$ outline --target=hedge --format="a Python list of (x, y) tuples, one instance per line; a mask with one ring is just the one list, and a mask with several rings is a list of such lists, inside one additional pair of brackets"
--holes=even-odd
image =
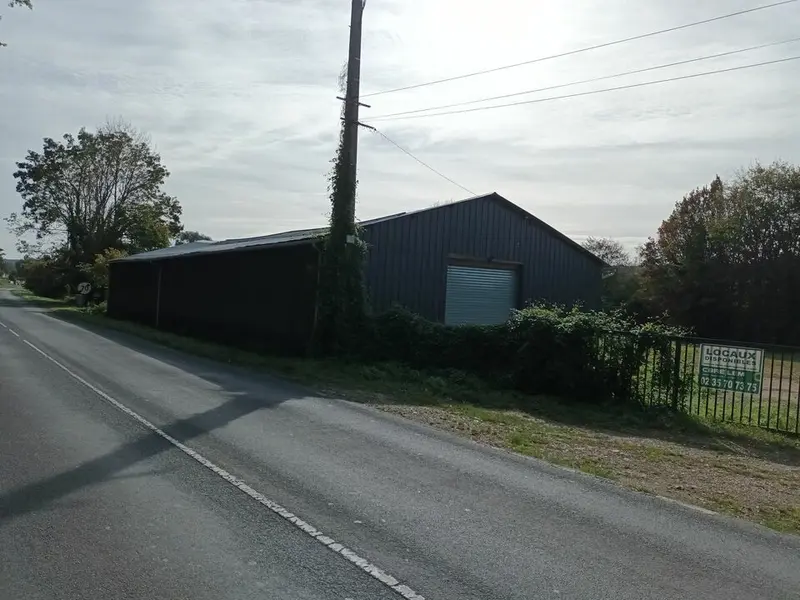
[(491, 326), (448, 326), (431, 322), (404, 310), (395, 309), (373, 318), (367, 340), (362, 345), (359, 358), (380, 361), (397, 361), (421, 369), (455, 369), (473, 374), (497, 385), (532, 394), (544, 394), (595, 402), (634, 402), (644, 405), (654, 403), (652, 389), (658, 388), (657, 401), (663, 402), (672, 395), (667, 392), (684, 382), (674, 381), (676, 371), (672, 350), (675, 338), (686, 332), (654, 323), (635, 325), (619, 313), (590, 312), (559, 307), (535, 306), (516, 312), (506, 324)]

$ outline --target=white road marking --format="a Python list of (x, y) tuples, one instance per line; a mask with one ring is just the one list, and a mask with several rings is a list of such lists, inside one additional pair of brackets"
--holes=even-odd
[(718, 513), (712, 510), (708, 509), (695, 505), (683, 502), (675, 499), (657, 495), (655, 497), (661, 500), (703, 513), (707, 515), (717, 515)]
[(272, 501), (237, 477), (218, 466), (197, 452), (171, 436), (141, 416), (95, 386), (49, 355), (28, 341), (22, 340), (25, 344), (56, 365), (77, 381), (109, 403), (201, 464), (285, 520), (291, 523), (330, 550), (340, 555), (407, 600), (425, 600), (425, 598), (384, 571), (333, 539), (277, 503)]
[(7, 326), (4, 323), (0, 322), (0, 327), (6, 328), (7, 330)]
[(13, 330), (9, 329), (10, 333), (15, 336), (19, 338), (21, 336), (18, 333)]

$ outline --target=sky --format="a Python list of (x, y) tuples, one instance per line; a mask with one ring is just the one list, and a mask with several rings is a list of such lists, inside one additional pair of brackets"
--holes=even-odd
[[(338, 79), (347, 56), (350, 11), (349, 0), (34, 0), (34, 10), (0, 8), (0, 39), (7, 43), (0, 56), (0, 217), (21, 209), (12, 174), (29, 149), (41, 149), (42, 140), (121, 117), (148, 134), (171, 174), (165, 190), (181, 200), (186, 228), (224, 239), (323, 225), (329, 212), (326, 176), (337, 145), (340, 109)], [(376, 119), (372, 124), (396, 143), (473, 194), (498, 192), (579, 242), (590, 236), (613, 237), (632, 249), (650, 237), (684, 194), (720, 175), (724, 178), (755, 162), (800, 161), (800, 60), (674, 82), (505, 108), (414, 119)], [(558, 85), (800, 37), (800, 2), (675, 32), (451, 82), (387, 94), (370, 94), (544, 57), (766, 4), (772, 0), (640, 0), (633, 11), (628, 0), (495, 0), (491, 3), (463, 0), (368, 0), (365, 8), (362, 65), (363, 123), (378, 116)], [(366, 128), (360, 134), (358, 218), (367, 219), (459, 199), (473, 195), (427, 169)], [(800, 56), (800, 41), (692, 64), (517, 97), (505, 102), (570, 94)], [(15, 238), (0, 226), (0, 248), (15, 257)]]

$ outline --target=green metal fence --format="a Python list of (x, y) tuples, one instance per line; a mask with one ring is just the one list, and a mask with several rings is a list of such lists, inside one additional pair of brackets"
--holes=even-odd
[[(638, 346), (639, 366), (631, 374), (630, 395), (646, 405), (661, 405), (709, 419), (750, 425), (776, 431), (800, 434), (800, 348), (794, 347), (691, 338), (672, 338), (665, 342), (662, 337), (656, 344), (645, 338), (639, 339), (625, 333), (613, 333), (605, 336), (598, 346), (602, 359), (604, 348), (621, 340)], [(750, 362), (735, 369), (709, 364), (710, 349), (722, 355), (726, 349)], [(753, 368), (746, 372), (753, 364), (762, 365), (759, 371)], [(705, 359), (700, 355), (704, 346), (707, 350)], [(718, 360), (730, 360), (725, 357), (717, 357)]]

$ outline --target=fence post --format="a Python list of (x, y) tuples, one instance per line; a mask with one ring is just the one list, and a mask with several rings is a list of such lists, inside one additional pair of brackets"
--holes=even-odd
[(674, 360), (672, 382), (673, 386), (672, 393), (672, 407), (676, 412), (679, 408), (680, 384), (680, 370), (681, 348), (681, 340), (676, 338), (675, 345)]

